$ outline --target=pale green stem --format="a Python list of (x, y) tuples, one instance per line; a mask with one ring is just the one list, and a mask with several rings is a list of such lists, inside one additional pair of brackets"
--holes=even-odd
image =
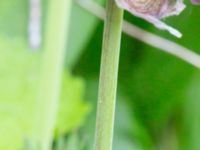
[(71, 0), (50, 0), (48, 9), (46, 26), (45, 31), (44, 54), (41, 81), (39, 99), (38, 105), (36, 109), (37, 109), (36, 129), (35, 138), (37, 144), (40, 150), (51, 150), (53, 140), (53, 136), (55, 125), (57, 111), (59, 102), (59, 98), (61, 85), (62, 74), (63, 74), (64, 61), (67, 37), (67, 31), (69, 23), (71, 3)]
[(116, 94), (117, 87), (118, 69), (120, 49), (121, 35), (123, 15), (123, 10), (117, 7), (117, 6), (114, 0), (108, 0), (107, 2), (106, 15), (104, 31), (103, 43), (102, 52), (101, 64), (100, 77), (99, 85), (98, 102), (96, 125), (95, 141), (94, 148), (96, 150), (111, 150), (112, 148), (113, 135), (114, 121), (115, 108)]

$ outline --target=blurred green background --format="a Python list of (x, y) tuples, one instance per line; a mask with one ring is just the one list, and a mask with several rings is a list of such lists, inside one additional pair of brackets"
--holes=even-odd
[[(200, 150), (200, 74), (199, 70), (192, 66), (175, 57), (158, 50), (124, 34), (123, 33), (120, 59), (117, 102), (113, 150)], [(28, 25), (29, 5), (27, 0), (15, 0), (5, 1), (1, 0), (0, 3), (0, 150), (15, 150), (30, 149), (28, 145), (34, 132), (34, 120), (37, 109), (36, 102), (41, 68), (41, 64), (43, 52), (42, 48), (35, 52), (29, 48), (28, 39)], [(82, 8), (73, 1), (68, 42), (62, 86), (59, 110), (55, 130), (54, 149), (59, 150), (92, 150), (93, 145), (99, 72), (100, 66), (101, 49), (103, 26), (103, 22)], [(183, 34), (183, 38), (177, 39), (166, 32), (160, 31), (144, 21), (125, 12), (125, 19), (142, 28), (164, 37), (193, 50), (200, 54), (200, 7), (192, 5), (186, 0), (187, 9), (179, 16), (166, 19), (166, 22), (180, 30)], [(48, 2), (47, 0), (42, 0), (42, 34), (45, 31)], [(104, 4), (104, 0), (97, 0), (98, 5)]]

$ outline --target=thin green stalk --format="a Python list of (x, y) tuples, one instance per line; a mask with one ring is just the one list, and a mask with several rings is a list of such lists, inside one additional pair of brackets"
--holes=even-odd
[(111, 150), (112, 148), (113, 133), (114, 123), (115, 105), (116, 97), (117, 84), (118, 72), (119, 57), (120, 51), (121, 31), (122, 29), (123, 11), (122, 9), (118, 8), (114, 0), (107, 0), (106, 17), (104, 31), (103, 43), (102, 52), (101, 64), (100, 77), (99, 85), (98, 102), (96, 126), (95, 141), (94, 149), (97, 150)]
[(47, 20), (45, 31), (44, 55), (41, 81), (39, 99), (37, 108), (38, 112), (37, 112), (35, 140), (40, 150), (51, 150), (53, 138), (53, 134), (55, 125), (57, 110), (59, 102), (60, 89), (63, 70), (65, 53), (66, 45), (67, 30), (69, 23), (71, 3), (71, 0), (50, 0), (47, 15), (48, 15)]

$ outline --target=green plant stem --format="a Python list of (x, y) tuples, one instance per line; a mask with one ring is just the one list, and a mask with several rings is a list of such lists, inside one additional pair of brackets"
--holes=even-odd
[(99, 85), (98, 102), (97, 114), (96, 123), (95, 144), (94, 147), (95, 150), (111, 150), (112, 148), (113, 133), (114, 123), (115, 105), (116, 97), (117, 84), (118, 72), (119, 59), (120, 49), (121, 35), (123, 15), (123, 10), (117, 7), (117, 6), (114, 0), (108, 0), (107, 2), (106, 15), (104, 31), (103, 43), (102, 52), (101, 62), (100, 77)]
[(48, 15), (46, 24), (45, 33), (44, 53), (42, 73), (41, 81), (39, 98), (37, 110), (38, 110), (36, 118), (36, 142), (40, 150), (51, 150), (53, 139), (53, 134), (55, 126), (56, 117), (59, 101), (61, 82), (63, 71), (65, 54), (66, 44), (67, 31), (69, 23), (71, 3), (71, 0), (50, 0), (47, 15)]

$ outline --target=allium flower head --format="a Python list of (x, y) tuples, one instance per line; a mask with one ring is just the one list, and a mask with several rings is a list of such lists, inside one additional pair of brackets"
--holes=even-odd
[(182, 0), (116, 0), (117, 5), (122, 8), (128, 11), (134, 15), (144, 19), (149, 22), (155, 25), (156, 27), (160, 29), (167, 30), (172, 34), (178, 37), (180, 37), (182, 36), (180, 32), (161, 21), (161, 19), (165, 18), (169, 16), (178, 15), (182, 12), (185, 7)]

